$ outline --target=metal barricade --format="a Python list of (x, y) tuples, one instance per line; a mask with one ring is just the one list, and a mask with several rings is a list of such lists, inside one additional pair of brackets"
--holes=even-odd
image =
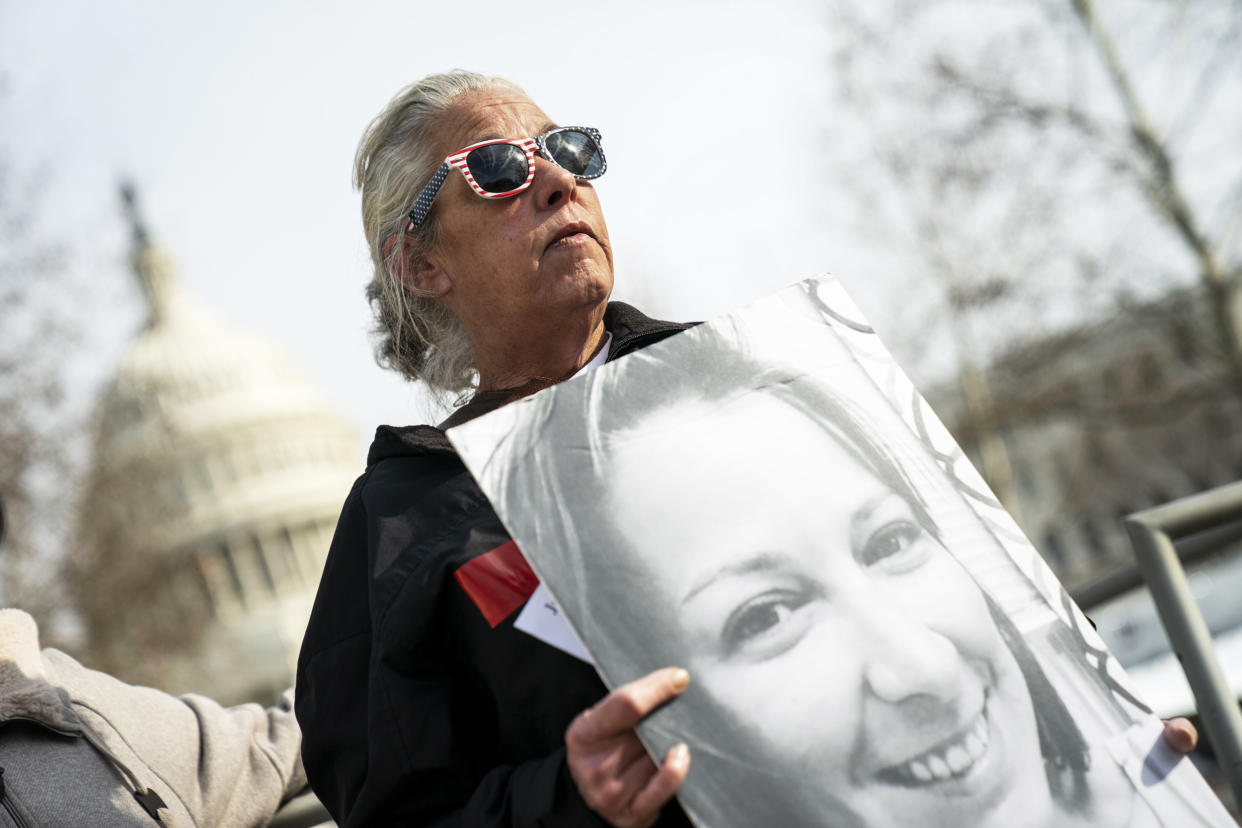
[(1178, 551), (1178, 542), (1242, 521), (1242, 481), (1129, 515), (1122, 521), (1135, 551), (1138, 567), (1151, 592), (1161, 619), (1193, 693), (1201, 722), (1216, 751), (1219, 763), (1238, 803), (1242, 803), (1242, 712), (1227, 683), (1215, 655), (1210, 632), (1194, 599)]

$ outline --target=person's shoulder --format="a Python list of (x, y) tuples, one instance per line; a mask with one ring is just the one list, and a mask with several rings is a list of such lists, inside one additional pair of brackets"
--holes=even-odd
[(377, 429), (367, 457), (367, 466), (370, 467), (384, 460), (392, 458), (456, 455), (442, 428), (429, 425), (399, 426), (381, 425)]
[(366, 469), (355, 485), (347, 506), (353, 502), (369, 510), (395, 499), (398, 503), (415, 504), (434, 490), (443, 487), (445, 483), (467, 473), (464, 465), (441, 428), (427, 425), (397, 427), (384, 425), (378, 428), (368, 454)]
[(325, 580), (340, 568), (350, 570), (349, 580), (366, 579), (373, 603), (385, 603), (375, 591), (383, 592), (415, 569), (429, 564), (436, 557), (454, 550), (455, 527), (466, 527), (496, 520), (489, 503), (440, 428), (425, 425), (404, 427), (380, 426), (368, 456), (368, 465), (346, 500), (324, 572)]

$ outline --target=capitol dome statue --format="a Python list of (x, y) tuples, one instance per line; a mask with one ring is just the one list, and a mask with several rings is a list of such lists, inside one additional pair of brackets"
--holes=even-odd
[(148, 301), (149, 315), (97, 407), (92, 472), (82, 501), (78, 549), (70, 552), (69, 582), (82, 623), (90, 663), (132, 682), (153, 684), (173, 692), (200, 691), (225, 702), (268, 698), (291, 684), (296, 656), (340, 507), (364, 461), (358, 435), (289, 364), (270, 342), (229, 325), (187, 294), (175, 278), (167, 257), (150, 242), (130, 189), (123, 193), (133, 229), (132, 265)]

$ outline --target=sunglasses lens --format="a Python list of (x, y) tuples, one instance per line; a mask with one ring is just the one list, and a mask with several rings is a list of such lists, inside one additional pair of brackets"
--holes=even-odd
[(576, 130), (562, 130), (547, 136), (545, 144), (549, 156), (559, 165), (576, 176), (593, 177), (600, 174), (604, 163), (602, 151), (593, 137), (587, 133)]
[(467, 166), (476, 183), (484, 190), (490, 193), (503, 193), (516, 189), (526, 181), (529, 171), (529, 162), (525, 153), (521, 148), (512, 144), (492, 144), (472, 150), (467, 157)]

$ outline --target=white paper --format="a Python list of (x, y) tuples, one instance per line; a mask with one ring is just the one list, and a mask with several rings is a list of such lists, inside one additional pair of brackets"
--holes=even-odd
[(544, 584), (540, 583), (515, 621), (515, 628), (527, 633), (559, 649), (588, 663), (593, 663), (589, 653), (566, 621), (560, 608)]

